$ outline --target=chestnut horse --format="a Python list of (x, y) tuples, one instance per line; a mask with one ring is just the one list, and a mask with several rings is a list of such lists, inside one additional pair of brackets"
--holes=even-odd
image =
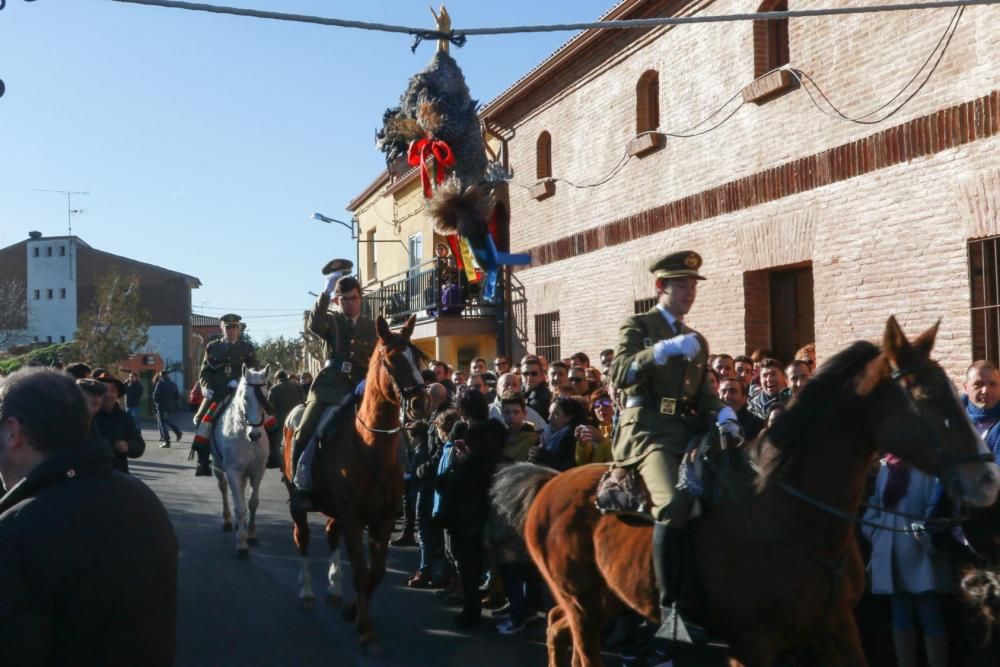
[[(975, 506), (986, 506), (997, 498), (1000, 473), (966, 417), (947, 376), (929, 356), (938, 326), (909, 342), (893, 317), (886, 325), (883, 349), (861, 341), (832, 357), (778, 419), (762, 443), (759, 479), (742, 494), (725, 492), (716, 507), (692, 524), (705, 619), (710, 631), (728, 642), (733, 666), (770, 667), (781, 653), (805, 650), (818, 657), (811, 664), (833, 667), (860, 667), (866, 665), (851, 609), (863, 590), (864, 572), (852, 522), (865, 492), (866, 471), (879, 450), (895, 452), (920, 469), (944, 478), (951, 494)], [(500, 511), (522, 526), (529, 551), (546, 580), (558, 605), (549, 614), (548, 645), (550, 667), (570, 663), (575, 667), (601, 666), (601, 632), (609, 616), (629, 607), (656, 623), (660, 611), (652, 566), (652, 527), (602, 514), (594, 505), (594, 491), (605, 465), (584, 466), (561, 473), (522, 463), (497, 475), (493, 496)]]
[[(354, 415), (341, 415), (333, 434), (323, 439), (314, 459), (312, 501), (317, 510), (329, 517), (326, 530), (331, 551), (331, 585), (336, 572), (338, 539), (342, 537), (351, 565), (355, 599), (344, 607), (344, 618), (356, 622), (364, 652), (373, 656), (381, 651), (369, 614), (370, 598), (385, 575), (388, 544), (402, 500), (404, 484), (400, 447), (401, 418), (404, 402), (412, 415), (420, 419), (426, 410), (425, 389), (419, 366), (423, 354), (409, 342), (416, 319), (412, 315), (398, 334), (392, 333), (384, 319), (379, 317), (376, 324), (379, 343), (370, 360), (362, 402)], [(308, 606), (312, 596), (308, 563), (309, 528), (307, 514), (292, 512), (294, 539), (300, 555), (300, 604)], [(291, 447), (286, 447), (284, 469), (286, 478), (291, 479)], [(366, 529), (368, 533), (366, 559), (364, 534)]]

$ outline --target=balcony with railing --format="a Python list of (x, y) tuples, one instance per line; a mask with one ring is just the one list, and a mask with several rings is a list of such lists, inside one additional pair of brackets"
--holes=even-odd
[[(392, 326), (403, 323), (412, 315), (416, 315), (419, 324), (430, 322), (448, 323), (450, 329), (471, 333), (486, 333), (492, 330), (498, 314), (496, 304), (485, 304), (480, 299), (477, 285), (468, 285), (464, 279), (454, 282), (446, 277), (460, 278), (459, 271), (450, 257), (447, 262), (440, 264), (433, 260), (414, 267), (406, 271), (373, 283), (365, 287), (363, 311), (372, 318), (382, 315)], [(475, 321), (482, 323), (487, 327), (474, 325)]]

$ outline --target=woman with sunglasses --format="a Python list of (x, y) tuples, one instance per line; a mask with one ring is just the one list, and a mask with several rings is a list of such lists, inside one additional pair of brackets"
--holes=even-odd
[(608, 391), (604, 389), (598, 389), (591, 394), (589, 402), (589, 424), (583, 424), (577, 427), (575, 433), (577, 442), (576, 453), (577, 466), (592, 463), (607, 463), (612, 461), (612, 449), (611, 436), (615, 414), (615, 408), (611, 397)]

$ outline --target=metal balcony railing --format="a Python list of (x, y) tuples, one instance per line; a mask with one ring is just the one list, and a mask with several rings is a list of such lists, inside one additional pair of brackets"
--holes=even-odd
[(478, 285), (468, 285), (463, 278), (457, 284), (457, 294), (452, 290), (450, 303), (442, 303), (445, 292), (442, 278), (445, 268), (452, 277), (460, 276), (452, 258), (440, 264), (434, 260), (421, 264), (401, 273), (383, 279), (365, 289), (363, 311), (372, 318), (382, 315), (392, 324), (404, 321), (413, 313), (420, 320), (451, 317), (471, 319), (496, 319), (496, 304), (483, 304), (478, 296)]

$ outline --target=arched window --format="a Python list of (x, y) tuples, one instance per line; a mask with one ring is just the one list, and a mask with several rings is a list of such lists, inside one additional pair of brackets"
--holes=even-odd
[(658, 129), (660, 124), (659, 113), (659, 91), (658, 72), (654, 70), (648, 70), (640, 78), (636, 87), (636, 133), (640, 134), (644, 132), (654, 131)]
[[(790, 63), (788, 19), (779, 20), (757, 20), (753, 22), (754, 56), (754, 78), (762, 77), (767, 72)], [(758, 8), (758, 12), (788, 11), (788, 0), (767, 0)]]
[(543, 131), (538, 137), (536, 145), (536, 178), (540, 180), (543, 179), (551, 178), (552, 174), (551, 143), (551, 136), (547, 131)]

